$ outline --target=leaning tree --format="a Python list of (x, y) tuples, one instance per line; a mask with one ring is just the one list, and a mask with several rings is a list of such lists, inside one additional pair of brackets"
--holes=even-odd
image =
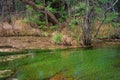
[[(114, 0), (114, 1), (112, 0), (112, 2), (108, 0), (98, 0), (100, 1), (94, 0), (88, 0), (82, 1), (80, 0), (80, 4), (82, 4), (82, 6), (83, 7), (79, 6), (84, 9), (81, 9), (84, 11), (80, 12), (83, 14), (79, 15), (83, 17), (80, 19), (80, 23), (79, 23), (82, 29), (82, 44), (85, 46), (91, 46), (92, 44), (92, 39), (96, 37), (97, 36), (99, 31), (101, 27), (107, 19), (109, 22), (110, 22), (117, 17), (118, 16), (117, 15), (114, 10), (114, 7), (118, 1), (119, 0)], [(97, 31), (96, 29), (94, 36), (91, 32), (91, 27), (93, 27), (93, 23), (94, 25), (96, 21), (99, 21), (100, 23), (97, 28)], [(108, 18), (108, 16), (110, 14), (112, 14), (112, 16), (109, 16), (110, 17), (112, 18)], [(111, 17), (114, 16), (116, 16), (116, 17)], [(96, 27), (95, 25), (94, 27)]]

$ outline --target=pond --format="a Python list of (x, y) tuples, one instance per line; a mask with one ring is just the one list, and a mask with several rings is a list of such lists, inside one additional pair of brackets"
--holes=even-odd
[(31, 50), (26, 53), (31, 55), (28, 57), (11, 61), (2, 63), (1, 61), (0, 69), (10, 69), (14, 71), (15, 73), (10, 77), (17, 80), (120, 80), (120, 45), (116, 45), (114, 46), (105, 46), (97, 48), (77, 49), (59, 50), (60, 49), (44, 51), (38, 50)]

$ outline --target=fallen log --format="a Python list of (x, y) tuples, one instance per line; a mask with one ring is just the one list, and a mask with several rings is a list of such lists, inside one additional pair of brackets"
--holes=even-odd
[(53, 15), (55, 14), (53, 14), (48, 10), (46, 8), (42, 6), (38, 7), (35, 3), (29, 0), (19, 0), (26, 4), (32, 7), (34, 10), (44, 12), (42, 13), (47, 13), (48, 17), (48, 19), (51, 23), (55, 24), (59, 24), (59, 22), (55, 16)]

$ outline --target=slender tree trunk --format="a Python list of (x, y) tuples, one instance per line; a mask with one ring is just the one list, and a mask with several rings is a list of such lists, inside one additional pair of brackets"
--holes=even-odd
[(36, 3), (36, 0), (33, 0), (34, 3)]
[(4, 2), (5, 1), (1, 0), (1, 14), (3, 17), (4, 13)]
[(112, 6), (112, 10), (115, 14), (116, 10), (115, 12), (115, 7), (111, 5), (113, 5), (113, 0), (110, 0), (110, 6)]
[(109, 8), (107, 8), (104, 14), (104, 18), (100, 24), (99, 25), (94, 36), (94, 38), (97, 36), (101, 27), (105, 21), (107, 16), (107, 14), (109, 11), (111, 9), (117, 4), (119, 0), (118, 0), (114, 1), (114, 3), (112, 5), (111, 4)]
[(4, 0), (5, 10), (9, 15), (10, 12), (10, 7), (8, 1), (9, 0)]
[[(45, 18), (46, 26), (48, 26), (48, 16), (46, 10), (44, 10), (45, 12)], [(43, 0), (44, 2), (44, 8), (46, 4), (45, 0)]]
[(67, 7), (68, 15), (70, 18), (71, 14), (70, 5), (70, 2), (67, 2)]
[(15, 0), (12, 1), (13, 7), (13, 12), (16, 12), (16, 9)]

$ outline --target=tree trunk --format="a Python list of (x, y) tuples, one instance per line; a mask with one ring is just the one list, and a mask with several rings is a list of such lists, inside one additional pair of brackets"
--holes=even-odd
[(100, 24), (99, 25), (94, 36), (95, 39), (98, 34), (101, 27), (105, 21), (106, 20), (108, 11), (114, 7), (119, 1), (120, 0), (117, 0), (112, 4), (111, 5), (109, 8), (108, 7), (104, 14), (104, 18)]
[(83, 29), (84, 29), (83, 32), (83, 45), (86, 46), (91, 46), (92, 44), (91, 38), (92, 39), (90, 31), (90, 25), (89, 20), (86, 14), (86, 23)]
[(15, 13), (16, 9), (15, 5), (16, 6), (15, 4), (15, 0), (12, 1), (13, 7), (12, 5), (13, 9), (13, 13), (14, 11)]
[[(42, 6), (40, 7), (36, 6), (34, 2), (27, 0), (19, 0), (26, 4), (32, 7), (34, 10), (43, 12), (44, 14), (45, 12), (46, 11), (49, 21), (53, 23), (53, 25), (58, 24), (59, 24), (59, 21), (57, 19), (49, 10), (45, 9), (46, 8)], [(45, 11), (44, 12), (44, 10), (45, 10)]]
[(4, 12), (4, 2), (5, 1), (1, 0), (0, 4), (1, 6), (0, 10), (1, 8), (1, 16), (3, 16)]
[(3, 21), (5, 21), (9, 23), (11, 23), (11, 19), (10, 12), (11, 14), (10, 8), (10, 4), (9, 6), (8, 0), (4, 0), (4, 10)]
[(67, 9), (68, 15), (70, 18), (71, 14), (70, 5), (70, 2), (67, 2)]
[(92, 45), (92, 43), (91, 39), (92, 39), (90, 31), (90, 26), (91, 24), (89, 14), (90, 16), (90, 11), (88, 7), (89, 5), (89, 0), (86, 0), (86, 9), (85, 22), (85, 27), (84, 25), (82, 29), (83, 31), (83, 45), (87, 47), (88, 47)]
[(5, 11), (6, 15), (10, 14), (10, 7), (8, 1), (9, 0), (4, 0)]
[[(45, 12), (45, 18), (46, 26), (48, 26), (48, 16), (46, 12), (46, 10), (44, 10)], [(46, 4), (45, 0), (44, 1), (44, 8)]]

